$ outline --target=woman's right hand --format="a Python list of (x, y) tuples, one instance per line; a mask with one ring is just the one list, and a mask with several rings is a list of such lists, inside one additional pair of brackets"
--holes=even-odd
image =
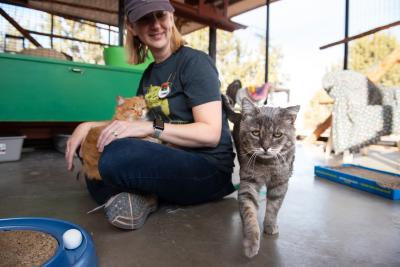
[(77, 149), (83, 142), (92, 126), (90, 122), (85, 122), (78, 125), (72, 134), (69, 138), (66, 145), (65, 157), (67, 164), (67, 169), (70, 171), (74, 170), (73, 169), (73, 163), (74, 155)]

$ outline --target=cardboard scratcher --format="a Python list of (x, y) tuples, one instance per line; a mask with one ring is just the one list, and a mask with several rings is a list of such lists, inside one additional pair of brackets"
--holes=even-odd
[(351, 164), (345, 164), (338, 166), (315, 166), (314, 170), (315, 172), (315, 176), (326, 179), (352, 187), (358, 189), (363, 190), (378, 195), (394, 200), (400, 200), (400, 175), (398, 174), (360, 166)]

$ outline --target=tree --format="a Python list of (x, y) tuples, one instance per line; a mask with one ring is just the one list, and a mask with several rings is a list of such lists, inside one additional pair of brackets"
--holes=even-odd
[[(74, 61), (78, 61), (99, 64), (103, 64), (103, 46), (81, 42), (58, 38), (53, 38), (53, 48), (59, 52), (63, 52), (73, 57)], [(59, 35), (100, 42), (104, 42), (104, 35), (101, 34), (101, 30), (97, 28), (95, 22), (87, 22), (83, 23), (56, 16), (54, 18), (53, 33)], [(2, 6), (24, 29), (47, 33), (51, 33), (51, 14), (34, 10), (27, 10), (23, 8), (15, 6), (2, 5)], [(22, 34), (10, 24), (6, 22), (6, 27), (2, 28), (1, 37), (6, 34), (9, 34), (22, 37)], [(32, 36), (45, 48), (50, 48), (50, 37), (34, 34)], [(20, 52), (23, 48), (22, 43), (11, 40), (7, 48), (12, 51)], [(37, 47), (27, 40), (25, 40), (25, 48), (35, 48)], [(1, 38), (1, 44), (6, 43)], [(7, 49), (0, 46), (1, 50)]]
[[(26, 9), (5, 4), (1, 4), (0, 8), (3, 8), (5, 12), (25, 29), (27, 30), (40, 31), (45, 28), (46, 24), (45, 21), (49, 18), (49, 14), (43, 12), (26, 10)], [(13, 25), (3, 18), (2, 23), (0, 30), (0, 47), (2, 51), (9, 51), (18, 52), (26, 48), (35, 48), (37, 47), (26, 38), (24, 42), (25, 47), (23, 47), (22, 39), (15, 39), (11, 37), (6, 42), (4, 39), (7, 34), (14, 36), (18, 36), (23, 38), (23, 36)], [(43, 47), (49, 42), (49, 38), (44, 36), (37, 35), (31, 34)]]
[[(64, 39), (54, 39), (54, 48), (59, 51), (66, 53), (74, 58), (74, 61), (78, 61), (97, 64), (103, 63), (103, 47), (99, 45), (92, 44)], [(82, 39), (83, 40), (100, 41), (102, 37), (99, 29), (93, 26), (87, 25), (90, 23), (83, 24), (79, 22), (62, 18), (60, 17), (54, 17), (54, 34)]]
[(196, 31), (185, 35), (184, 38), (188, 45), (192, 47), (202, 51), (206, 53), (208, 53), (209, 32), (208, 28), (203, 28), (201, 29)]
[[(350, 52), (349, 65), (352, 70), (368, 75), (373, 69), (377, 65), (389, 55), (393, 51), (400, 45), (395, 36), (385, 33), (376, 33), (378, 34), (371, 35), (358, 40), (354, 41), (354, 43), (350, 43)], [(400, 64), (397, 64), (390, 69), (383, 77), (378, 83), (388, 86), (396, 86), (400, 85)]]
[[(219, 71), (222, 91), (224, 92), (229, 83), (236, 79), (240, 79), (243, 85), (259, 85), (264, 82), (265, 66), (265, 40), (262, 38), (255, 38), (255, 42), (259, 41), (256, 47), (251, 48), (245, 44), (237, 37), (232, 33), (220, 30), (217, 30), (217, 57), (216, 64)], [(282, 55), (281, 50), (273, 46), (270, 51), (269, 74), (269, 81), (276, 85), (281, 85), (284, 80), (283, 76), (280, 72), (280, 66)], [(204, 28), (184, 36), (189, 45), (204, 52), (208, 53), (208, 28)]]

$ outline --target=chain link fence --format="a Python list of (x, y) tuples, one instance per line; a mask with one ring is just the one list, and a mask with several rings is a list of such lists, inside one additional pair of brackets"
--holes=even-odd
[(117, 27), (83, 20), (69, 19), (32, 9), (6, 4), (0, 4), (0, 52), (34, 55), (75, 61), (80, 62), (98, 64), (104, 64), (103, 55), (103, 51), (104, 47), (118, 45), (118, 37), (119, 33)]

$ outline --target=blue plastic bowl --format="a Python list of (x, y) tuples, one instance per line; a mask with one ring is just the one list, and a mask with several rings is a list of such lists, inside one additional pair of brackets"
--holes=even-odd
[[(23, 217), (21, 218), (14, 218), (0, 219), (0, 231), (19, 230), (30, 230), (43, 232), (52, 235), (58, 242), (58, 247), (53, 257), (42, 266), (46, 267), (75, 267), (98, 266), (98, 261), (93, 241), (89, 234), (84, 229), (77, 225), (69, 222), (51, 218), (29, 217)], [(62, 238), (63, 233), (70, 229), (78, 229), (82, 234), (82, 242), (80, 246), (72, 251), (65, 248)]]

